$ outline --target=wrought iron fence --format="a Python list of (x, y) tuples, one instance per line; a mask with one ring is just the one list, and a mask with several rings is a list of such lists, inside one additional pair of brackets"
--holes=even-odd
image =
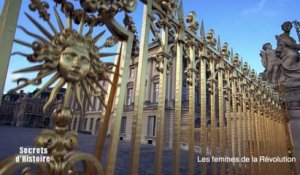
[[(84, 162), (84, 172), (88, 174), (115, 174), (117, 155), (120, 136), (120, 129), (123, 110), (133, 110), (130, 159), (128, 174), (138, 174), (140, 154), (142, 124), (144, 117), (143, 113), (146, 108), (157, 108), (156, 125), (154, 174), (162, 174), (162, 165), (164, 144), (165, 110), (167, 106), (166, 100), (166, 75), (171, 71), (175, 71), (175, 102), (170, 104), (175, 110), (173, 129), (173, 174), (179, 174), (180, 170), (181, 153), (182, 145), (188, 145), (188, 174), (195, 174), (195, 168), (197, 151), (204, 157), (240, 158), (244, 156), (248, 157), (271, 156), (290, 157), (292, 149), (287, 121), (287, 115), (282, 101), (276, 92), (258, 77), (245, 62), (241, 62), (239, 55), (230, 50), (227, 43), (221, 44), (220, 38), (216, 39), (213, 29), (205, 33), (203, 21), (200, 27), (196, 18), (196, 13), (192, 12), (184, 19), (182, 2), (162, 0), (141, 0), (144, 5), (143, 23), (138, 58), (138, 65), (134, 104), (130, 106), (124, 106), (127, 79), (129, 74), (129, 63), (132, 56), (132, 52), (137, 46), (134, 23), (126, 12), (124, 28), (113, 17), (121, 11), (130, 12), (135, 10), (136, 0), (122, 1), (93, 1), (81, 0), (79, 9), (75, 9), (73, 4), (68, 1), (54, 1), (59, 4), (67, 20), (65, 27), (56, 9), (54, 13), (60, 30), (54, 28), (47, 11), (48, 4), (44, 1), (32, 1), (29, 8), (33, 11), (37, 11), (43, 20), (49, 24), (49, 29), (57, 35), (53, 36), (31, 16), (27, 15), (30, 20), (44, 35), (43, 37), (36, 35), (21, 27), (23, 31), (39, 41), (31, 44), (16, 39), (15, 42), (33, 48), (34, 54), (30, 55), (25, 55), (30, 62), (42, 62), (45, 66), (32, 68), (20, 71), (40, 71), (37, 78), (26, 81), (14, 90), (20, 89), (30, 84), (37, 84), (45, 76), (53, 72), (58, 72), (44, 87), (51, 85), (60, 76), (60, 82), (55, 88), (46, 106), (46, 108), (56, 94), (56, 90), (66, 84), (68, 85), (64, 100), (63, 106), (53, 112), (54, 130), (43, 132), (37, 139), (37, 146), (47, 147), (54, 158), (48, 165), (38, 164), (39, 172), (46, 174), (66, 174), (75, 172), (75, 163), (80, 160)], [(67, 127), (73, 117), (69, 105), (69, 99), (71, 92), (78, 94), (79, 89), (83, 89), (87, 96), (97, 96), (105, 106), (101, 128), (98, 136), (94, 155), (72, 151), (78, 142), (75, 133), (68, 131)], [(201, 174), (206, 175), (209, 167), (212, 174), (271, 174), (291, 174), (295, 173), (294, 163), (278, 163), (270, 164), (252, 161), (248, 162), (238, 162), (230, 161), (208, 165), (208, 162), (201, 162)], [(94, 54), (95, 58), (116, 55), (109, 53), (94, 53), (102, 48), (116, 44), (120, 42), (119, 51), (112, 68), (106, 69), (109, 65), (88, 56), (88, 63), (93, 62), (94, 66), (92, 71), (82, 73), (78, 70), (73, 72), (65, 65), (56, 60), (55, 55), (50, 55), (51, 51), (70, 57), (74, 61), (76, 54), (81, 54), (87, 50), (77, 53), (76, 49), (93, 49), (88, 51)], [(159, 72), (159, 96), (157, 105), (145, 103), (145, 87), (149, 41), (151, 33), (159, 43), (159, 52), (155, 58), (157, 64), (156, 68)], [(105, 25), (115, 37), (106, 40), (104, 46), (98, 46), (94, 43), (102, 37), (104, 33), (100, 33), (92, 39), (91, 34), (98, 25)], [(1, 164), (0, 175), (28, 165), (16, 164), (11, 157)], [(104, 145), (110, 119), (112, 122), (112, 129), (106, 155), (105, 165), (100, 165), (100, 160), (103, 155)], [(188, 103), (182, 103), (182, 86), (184, 80), (188, 87)], [(104, 90), (96, 81), (107, 81), (111, 83), (108, 87), (106, 98), (102, 97)], [(188, 108), (188, 126), (182, 126), (182, 108)], [(198, 109), (200, 113), (199, 128), (195, 128), (195, 113)], [(66, 47), (72, 46), (76, 47), (65, 53), (63, 49), (54, 50), (61, 46)], [(195, 105), (195, 93), (198, 87), (200, 104)], [(88, 33), (82, 35), (84, 24), (89, 27)], [(72, 24), (79, 24), (78, 31), (73, 30)], [(57, 69), (57, 63), (61, 67), (66, 66), (66, 69)], [(81, 98), (77, 95), (77, 101), (81, 106)], [(185, 59), (187, 63), (187, 67), (182, 66)], [(75, 77), (68, 75), (73, 73), (80, 76)], [(97, 85), (99, 89), (94, 89), (93, 84)], [(84, 48), (85, 43), (91, 48)], [(107, 77), (111, 70), (113, 74)], [(200, 37), (198, 34), (200, 28)]]

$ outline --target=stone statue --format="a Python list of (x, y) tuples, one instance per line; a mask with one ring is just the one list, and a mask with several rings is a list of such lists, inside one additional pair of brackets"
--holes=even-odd
[(266, 70), (263, 74), (263, 78), (269, 83), (274, 85), (278, 85), (282, 84), (285, 86), (296, 86), (300, 85), (300, 61), (299, 63), (300, 56), (299, 52), (300, 48), (300, 44), (297, 44), (295, 40), (290, 36), (290, 32), (293, 26), (291, 22), (287, 21), (282, 24), (281, 26), (283, 33), (275, 36), (277, 41), (277, 46), (275, 50), (276, 51), (272, 50), (271, 44), (267, 43), (263, 45), (263, 50), (260, 54), (262, 59), (262, 63)]
[(281, 27), (284, 32), (285, 33), (278, 35), (280, 36), (276, 36), (277, 44), (276, 52), (277, 56), (281, 59), (281, 63), (280, 67), (281, 71), (280, 76), (278, 80), (279, 82), (292, 81), (299, 79), (300, 81), (300, 68), (299, 59), (300, 57), (298, 51), (300, 49), (300, 45), (296, 43), (296, 42), (290, 35), (290, 31), (292, 28), (292, 23), (288, 21), (289, 22), (284, 22)]
[(276, 54), (275, 50), (272, 49), (272, 45), (269, 43), (265, 43), (262, 47), (263, 50), (262, 50), (260, 54), (262, 63), (265, 68), (264, 79), (269, 83), (275, 83), (278, 78), (279, 68), (281, 60), (276, 56)]

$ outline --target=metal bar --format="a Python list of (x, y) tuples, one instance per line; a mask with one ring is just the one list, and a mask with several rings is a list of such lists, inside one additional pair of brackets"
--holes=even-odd
[[(226, 143), (225, 136), (224, 119), (224, 94), (223, 75), (224, 63), (221, 59), (219, 63), (220, 64), (220, 68), (218, 71), (218, 98), (219, 116), (219, 133), (220, 139), (219, 137), (220, 147), (220, 157), (225, 157), (225, 149)], [(221, 175), (225, 175), (226, 171), (226, 166), (225, 162), (221, 162), (220, 173)]]
[[(233, 157), (237, 157), (238, 155), (238, 133), (237, 128), (238, 130), (237, 119), (237, 99), (236, 90), (237, 88), (236, 83), (237, 85), (236, 78), (237, 78), (236, 75), (235, 70), (232, 71), (234, 71), (233, 74), (232, 87), (231, 92), (232, 90), (232, 102), (233, 120), (233, 149)], [(238, 167), (239, 167), (237, 162), (234, 162), (234, 174), (238, 174), (239, 170)]]
[[(228, 157), (233, 157), (233, 153), (232, 136), (232, 124), (231, 102), (232, 97), (231, 94), (231, 87), (230, 76), (230, 72), (228, 69), (225, 73), (226, 83), (227, 81), (226, 88), (226, 102), (225, 100), (227, 119), (227, 125), (226, 130), (227, 138), (226, 143), (227, 141), (227, 147)], [(231, 162), (227, 164), (227, 174), (233, 174), (233, 162)]]
[[(275, 153), (275, 149), (273, 148), (275, 148), (274, 144), (275, 140), (272, 130), (274, 129), (272, 117), (270, 114), (271, 110), (271, 105), (268, 105), (268, 117), (269, 115), (268, 122), (268, 129), (269, 135), (268, 133), (269, 137), (269, 144), (271, 148), (271, 155), (269, 156), (274, 157), (276, 156), (277, 155), (273, 153)], [(271, 171), (274, 173), (272, 174), (276, 174), (276, 161), (275, 163), (271, 163)]]
[[(200, 111), (201, 123), (201, 130), (200, 139), (201, 155), (202, 157), (206, 157), (207, 155), (206, 148), (207, 150), (207, 119), (206, 121), (207, 111), (206, 113), (207, 106), (206, 91), (207, 87), (206, 82), (206, 59), (203, 57), (201, 57), (200, 60), (200, 99), (201, 97), (200, 107), (201, 113)], [(202, 162), (201, 165), (201, 175), (206, 175), (207, 171), (207, 164), (206, 162)]]
[[(266, 109), (270, 106), (266, 105), (267, 101), (268, 100), (264, 99), (264, 105), (263, 105), (265, 109), (263, 117), (264, 117), (265, 121), (265, 128), (266, 132), (265, 130), (266, 139), (265, 148), (264, 148), (266, 152), (266, 156), (267, 155), (271, 157), (272, 157), (272, 145), (270, 143), (270, 116), (268, 114), (268, 109)], [(274, 174), (273, 169), (273, 164), (270, 165), (269, 163), (265, 163), (266, 171), (267, 172)]]
[(183, 31), (181, 27), (177, 34), (178, 40), (178, 41), (176, 45), (176, 69), (175, 98), (175, 118), (174, 133), (175, 131), (174, 140), (174, 167), (173, 171), (174, 175), (178, 175), (180, 170), (180, 152), (181, 132), (181, 121), (182, 115), (181, 117), (182, 109), (182, 72), (183, 66), (182, 62), (183, 56), (183, 43), (184, 45), (183, 36)]
[[(276, 108), (275, 104), (273, 104), (273, 113), (272, 113), (274, 116), (274, 123), (273, 134), (273, 138), (275, 138), (275, 156), (280, 156), (279, 147), (280, 142), (279, 141), (279, 135), (278, 130), (279, 132), (278, 121), (278, 116), (277, 116), (278, 114), (276, 112)], [(276, 172), (280, 172), (281, 168), (280, 163), (277, 163), (276, 166)], [(274, 103), (274, 101), (272, 102)]]
[[(238, 95), (237, 98), (238, 101), (237, 106), (238, 115), (237, 116), (237, 122), (238, 126), (237, 130), (238, 134), (238, 157), (242, 158), (244, 150), (243, 140), (244, 136), (243, 129), (243, 119), (244, 121), (242, 114), (243, 114), (242, 107), (243, 96), (242, 95), (242, 89), (241, 91), (242, 86), (241, 83), (242, 85), (241, 77), (238, 77), (237, 82)], [(242, 161), (238, 163), (239, 171), (240, 174), (245, 174), (245, 173)]]
[[(266, 117), (264, 115), (265, 109), (263, 105), (264, 102), (263, 99), (260, 99), (260, 101), (259, 106), (260, 110), (258, 118), (258, 123), (260, 127), (259, 132), (260, 138), (259, 142), (260, 148), (260, 152), (259, 156), (263, 155), (267, 156), (268, 154), (268, 150), (266, 149), (267, 143), (267, 132)], [(262, 173), (267, 173), (268, 171), (268, 167), (267, 167), (265, 162), (260, 162), (261, 172)], [(263, 92), (261, 95), (263, 96)]]
[(150, 21), (149, 15), (151, 14), (152, 8), (152, 0), (148, 0), (146, 5), (144, 3), (143, 23), (142, 24), (141, 39), (139, 56), (138, 61), (138, 66), (136, 84), (135, 94), (134, 107), (134, 111), (132, 125), (131, 148), (130, 157), (130, 161), (129, 174), (134, 175), (138, 174), (139, 163), (140, 153), (140, 146), (142, 130), (142, 122), (144, 117), (143, 111), (144, 107), (145, 85), (146, 80), (147, 62), (148, 52), (149, 39)]
[(129, 35), (127, 41), (122, 41), (122, 47), (120, 63), (120, 70), (119, 74), (123, 76), (119, 78), (119, 88), (117, 89), (115, 101), (115, 107), (114, 112), (115, 110), (114, 122), (112, 123), (112, 127), (110, 141), (107, 152), (106, 161), (104, 172), (106, 172), (103, 174), (115, 174), (115, 172), (117, 157), (118, 148), (120, 137), (120, 132), (121, 122), (124, 104), (126, 88), (126, 83), (123, 82), (128, 79), (129, 73), (129, 65), (131, 54), (132, 49), (133, 35)]
[[(158, 103), (157, 120), (157, 127), (156, 142), (155, 163), (155, 174), (161, 174), (162, 168), (163, 151), (164, 143), (164, 132), (165, 106), (166, 86), (166, 76), (168, 60), (165, 55), (158, 55), (158, 57), (162, 57), (160, 59), (160, 61), (162, 61), (157, 63), (159, 67), (160, 76), (159, 83), (159, 99)], [(164, 25), (163, 27), (162, 34), (162, 40), (161, 38), (163, 48), (162, 49), (162, 53), (164, 53), (168, 51), (168, 27)]]
[(253, 143), (252, 145), (254, 133), (252, 132), (254, 132), (254, 128), (252, 127), (253, 125), (253, 110), (251, 96), (251, 87), (248, 87), (249, 89), (248, 103), (249, 103), (248, 105), (247, 116), (248, 121), (247, 125), (249, 137), (248, 136), (249, 140), (248, 142), (249, 146), (249, 157), (251, 158), (250, 163), (250, 174), (253, 175), (254, 175), (254, 164), (252, 158), (254, 156), (253, 147)]
[[(112, 110), (116, 92), (118, 87), (119, 77), (120, 73), (120, 69), (121, 55), (118, 55), (116, 59), (115, 58), (116, 66), (114, 70), (115, 74), (111, 76), (113, 76), (113, 78), (112, 85), (109, 84), (108, 87), (108, 92), (109, 96), (107, 100), (107, 106), (103, 111), (104, 115), (103, 116), (103, 123), (100, 131), (98, 131), (97, 139), (94, 156), (100, 161), (101, 159), (104, 148), (104, 145), (108, 128), (110, 118)], [(122, 47), (121, 45), (120, 50), (122, 53)]]
[[(280, 144), (281, 140), (280, 125), (280, 114), (277, 108), (278, 108), (277, 103), (275, 100), (275, 105), (274, 109), (275, 107), (274, 113), (276, 117), (276, 129), (275, 127), (276, 132), (275, 135), (276, 133), (277, 147), (277, 151), (276, 155), (281, 156), (281, 146)], [(282, 164), (277, 164), (279, 165), (278, 168), (278, 172), (281, 173), (282, 173), (282, 166), (283, 168)]]
[(188, 41), (189, 49), (189, 57), (190, 61), (189, 65), (188, 70), (187, 70), (190, 77), (188, 77), (189, 79), (189, 138), (188, 145), (189, 143), (188, 158), (188, 173), (189, 175), (193, 175), (194, 174), (195, 164), (195, 153), (194, 149), (195, 145), (195, 76), (194, 72), (195, 66), (195, 47), (193, 41), (193, 39), (190, 39), (190, 41)]
[(166, 80), (166, 63), (164, 63), (163, 66), (163, 72), (160, 73), (159, 88), (159, 99), (158, 104), (157, 119), (157, 123), (156, 142), (155, 163), (155, 174), (161, 174), (162, 164), (163, 153), (164, 141), (164, 124), (165, 104), (165, 100)]
[(20, 8), (22, 0), (16, 0), (12, 1), (10, 0), (6, 0), (1, 14), (0, 33), (0, 51), (1, 55), (0, 76), (0, 82), (2, 82), (0, 86), (0, 106), (1, 104), (2, 98), (4, 91), (5, 83), (10, 57), (11, 52), (17, 24)]
[[(249, 118), (250, 122), (249, 127), (250, 127), (251, 139), (250, 143), (251, 149), (250, 151), (251, 157), (252, 158), (256, 156), (256, 149), (257, 149), (254, 141), (255, 141), (256, 136), (254, 135), (256, 134), (255, 129), (255, 104), (253, 94), (254, 90), (252, 85), (250, 88), (250, 114)], [(251, 175), (253, 175), (257, 174), (256, 167), (257, 162), (256, 164), (254, 161), (251, 161)]]
[[(256, 141), (257, 135), (256, 137), (257, 132), (256, 128), (257, 128), (256, 124), (257, 116), (257, 106), (255, 100), (254, 102), (254, 97), (253, 92), (254, 94), (254, 89), (251, 89), (252, 94), (251, 94), (250, 98), (251, 102), (251, 120), (252, 136), (252, 144), (251, 142), (253, 149), (253, 157), (257, 158), (258, 153), (257, 155), (258, 150), (257, 145), (255, 141)], [(253, 162), (253, 169), (252, 173), (255, 175), (258, 174), (258, 162)]]
[[(214, 78), (215, 72), (215, 64), (213, 56), (209, 61), (210, 65), (209, 70), (210, 68), (210, 72), (211, 78), (210, 76), (211, 81), (210, 90), (210, 98), (211, 120), (211, 127), (210, 144), (211, 156), (217, 157), (216, 156), (216, 149), (217, 145), (216, 140), (217, 142), (216, 127), (216, 105), (215, 82), (215, 76)], [(216, 175), (217, 173), (217, 168), (216, 163), (212, 163), (212, 175)]]
[[(256, 155), (255, 155), (258, 159), (258, 156), (260, 156), (262, 152), (261, 151), (260, 143), (261, 141), (261, 131), (262, 133), (261, 129), (260, 124), (261, 126), (262, 121), (258, 120), (260, 119), (260, 104), (256, 104), (257, 112), (253, 115), (255, 115), (255, 134), (256, 136), (254, 142), (255, 142), (256, 150)], [(261, 174), (262, 173), (261, 168), (261, 163), (259, 160), (256, 164), (257, 166), (257, 170), (258, 174)], [(260, 98), (259, 96), (258, 98)]]
[[(243, 119), (243, 131), (242, 138), (244, 149), (244, 151), (243, 156), (248, 157), (249, 157), (249, 153), (248, 138), (249, 140), (247, 126), (248, 119), (246, 101), (247, 103), (247, 87), (245, 81), (245, 79), (243, 79), (244, 83), (243, 81), (242, 95), (243, 93), (242, 102), (242, 116), (241, 116)], [(245, 174), (249, 174), (249, 163), (247, 163), (245, 162), (243, 167), (244, 171)]]

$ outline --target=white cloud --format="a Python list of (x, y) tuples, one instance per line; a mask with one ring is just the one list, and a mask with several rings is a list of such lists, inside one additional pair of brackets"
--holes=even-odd
[(255, 14), (262, 11), (264, 7), (267, 0), (261, 0), (257, 5), (251, 8), (245, 9), (242, 13), (242, 15), (250, 15)]
[(268, 17), (272, 17), (277, 16), (278, 12), (277, 12), (273, 10), (265, 10), (263, 14), (264, 16)]

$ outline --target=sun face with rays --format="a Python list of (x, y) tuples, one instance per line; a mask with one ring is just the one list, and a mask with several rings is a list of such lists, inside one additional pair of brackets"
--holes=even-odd
[(82, 81), (83, 78), (86, 77), (89, 72), (91, 67), (89, 55), (86, 49), (79, 45), (76, 45), (72, 47), (67, 47), (62, 53), (59, 60), (59, 70), (66, 81), (74, 82), (78, 81)]
[[(82, 13), (81, 20), (78, 31), (75, 31), (72, 27), (72, 20), (69, 14), (67, 16), (67, 27), (65, 28), (57, 11), (54, 9), (55, 16), (60, 30), (58, 33), (49, 20), (48, 22), (54, 34), (52, 34), (32, 17), (26, 13), (26, 15), (33, 24), (42, 32), (44, 36), (38, 35), (29, 31), (23, 27), (18, 27), (27, 34), (37, 40), (30, 44), (16, 39), (15, 42), (32, 48), (33, 54), (28, 55), (20, 52), (15, 53), (26, 57), (31, 62), (41, 63), (39, 65), (23, 69), (14, 73), (39, 72), (35, 78), (25, 81), (26, 82), (11, 90), (15, 91), (24, 87), (30, 84), (38, 84), (45, 77), (55, 73), (34, 96), (35, 97), (39, 96), (45, 89), (56, 83), (47, 102), (44, 106), (44, 112), (53, 103), (59, 90), (67, 83), (67, 89), (66, 94), (69, 94), (73, 91), (79, 106), (83, 109), (80, 93), (82, 89), (88, 99), (89, 104), (92, 104), (91, 96), (97, 96), (102, 104), (105, 106), (103, 97), (106, 92), (104, 88), (101, 85), (100, 81), (106, 81), (110, 82), (109, 75), (113, 71), (110, 71), (113, 64), (109, 63), (104, 63), (99, 59), (103, 57), (116, 55), (116, 53), (99, 53), (100, 49), (104, 47), (107, 43), (111, 43), (112, 39), (106, 41), (103, 46), (97, 46), (96, 43), (103, 35), (104, 31), (92, 38), (93, 26), (89, 26), (89, 30), (86, 34), (82, 34), (84, 23), (85, 25), (85, 13)], [(65, 96), (64, 103), (65, 108), (69, 105), (69, 95)]]

